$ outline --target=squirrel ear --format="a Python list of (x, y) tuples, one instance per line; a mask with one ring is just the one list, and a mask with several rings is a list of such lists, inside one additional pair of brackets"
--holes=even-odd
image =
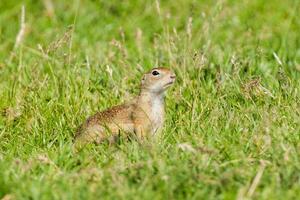
[(141, 82), (143, 85), (146, 79), (146, 75), (143, 75)]

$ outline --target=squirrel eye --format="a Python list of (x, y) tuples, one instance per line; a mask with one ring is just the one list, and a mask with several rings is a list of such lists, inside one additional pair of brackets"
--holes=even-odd
[(155, 71), (152, 72), (152, 75), (157, 76), (155, 75), (159, 75), (159, 72), (155, 70)]

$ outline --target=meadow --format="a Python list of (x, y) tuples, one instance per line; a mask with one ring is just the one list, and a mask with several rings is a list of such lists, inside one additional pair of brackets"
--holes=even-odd
[[(300, 194), (300, 0), (273, 1), (251, 0), (219, 0), (215, 1), (179, 0), (144, 1), (140, 0), (113, 1), (97, 0), (72, 0), (68, 1), (50, 0), (1, 0), (0, 5), (0, 199), (166, 199), (298, 199)], [(89, 145), (81, 151), (75, 153), (72, 147), (74, 132), (86, 117), (106, 108), (124, 102), (138, 94), (141, 74), (155, 66), (164, 66), (173, 69), (177, 76), (176, 82), (166, 95), (166, 120), (162, 133), (153, 140), (143, 142), (122, 140), (116, 145)]]

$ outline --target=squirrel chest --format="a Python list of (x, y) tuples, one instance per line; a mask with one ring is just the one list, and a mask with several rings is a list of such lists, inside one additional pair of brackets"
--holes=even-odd
[(150, 115), (149, 117), (151, 121), (152, 126), (151, 129), (152, 134), (154, 134), (162, 127), (164, 120), (164, 101), (163, 97), (159, 97), (161, 98), (156, 98), (151, 101), (151, 104), (150, 109), (151, 107), (149, 114)]

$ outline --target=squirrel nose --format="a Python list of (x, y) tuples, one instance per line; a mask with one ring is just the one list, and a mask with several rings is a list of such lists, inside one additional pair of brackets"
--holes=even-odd
[(176, 77), (175, 73), (174, 75), (173, 73), (170, 77), (171, 79), (175, 79)]

